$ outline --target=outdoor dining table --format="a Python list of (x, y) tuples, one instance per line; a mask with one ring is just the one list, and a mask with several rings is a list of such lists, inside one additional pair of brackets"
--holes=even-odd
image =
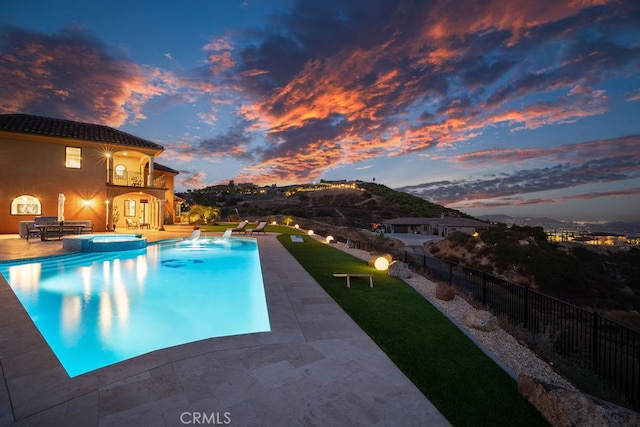
[(34, 226), (40, 230), (40, 237), (42, 241), (49, 240), (54, 235), (58, 238), (55, 240), (61, 240), (62, 237), (65, 231), (69, 231), (75, 234), (80, 234), (83, 228), (83, 225), (76, 225), (54, 224), (37, 224)]

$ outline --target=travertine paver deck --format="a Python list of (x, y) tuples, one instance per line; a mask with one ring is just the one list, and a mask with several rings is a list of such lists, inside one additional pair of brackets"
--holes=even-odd
[[(447, 421), (355, 323), (337, 305), (276, 240), (274, 235), (257, 235), (272, 332), (210, 339), (157, 351), (71, 379), (67, 375), (27, 315), (4, 279), (0, 278), (0, 359), (4, 382), (0, 386), (0, 425), (26, 425), (175, 426), (201, 423), (206, 424), (231, 422), (231, 425), (350, 425), (448, 425)], [(0, 259), (15, 258), (14, 245), (27, 243), (23, 240), (0, 237)], [(28, 251), (30, 256), (57, 251), (58, 242), (36, 242)], [(174, 237), (172, 232), (156, 232), (155, 236)], [(50, 245), (38, 251), (35, 245)]]

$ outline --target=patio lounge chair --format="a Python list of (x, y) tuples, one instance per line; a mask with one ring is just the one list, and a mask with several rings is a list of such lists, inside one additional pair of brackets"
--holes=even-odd
[(238, 224), (238, 226), (230, 230), (233, 232), (241, 232), (245, 234), (246, 234), (246, 226), (248, 225), (248, 221), (246, 220)]
[(201, 231), (199, 228), (195, 228), (187, 239), (188, 240), (197, 240), (201, 235)]
[(126, 218), (126, 228), (128, 229), (133, 228), (137, 229), (138, 228), (138, 224), (129, 218)]
[(250, 232), (251, 236), (254, 232), (258, 233), (262, 232), (263, 234), (267, 234), (266, 233), (264, 230), (267, 224), (267, 222), (265, 221), (263, 221), (259, 223), (258, 226), (253, 229), (250, 230)]

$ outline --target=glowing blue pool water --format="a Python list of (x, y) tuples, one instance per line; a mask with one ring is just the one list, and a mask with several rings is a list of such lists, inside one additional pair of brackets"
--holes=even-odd
[(229, 239), (199, 239), (195, 241), (166, 241), (137, 250), (105, 253), (75, 254), (40, 259), (35, 262), (0, 263), (0, 270), (67, 372), (72, 377), (155, 350), (208, 338), (271, 331), (257, 246), (254, 239), (233, 238)]

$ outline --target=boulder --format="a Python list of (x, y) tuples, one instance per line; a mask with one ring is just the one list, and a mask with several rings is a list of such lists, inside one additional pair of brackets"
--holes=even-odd
[(529, 376), (520, 374), (518, 378), (518, 389), (521, 395), (527, 399), (545, 418), (550, 424), (557, 427), (572, 426), (640, 426), (640, 414), (633, 411), (580, 392), (568, 390), (561, 387), (549, 385)]
[(496, 317), (488, 311), (480, 310), (470, 310), (465, 316), (464, 322), (466, 326), (476, 329), (489, 332), (494, 331), (498, 329), (498, 321)]
[(398, 261), (393, 261), (389, 266), (388, 271), (389, 276), (397, 277), (403, 279), (411, 277), (411, 271), (406, 263)]
[(436, 298), (445, 301), (450, 301), (454, 299), (456, 294), (455, 293), (451, 287), (443, 283), (438, 283), (437, 287), (436, 288)]

